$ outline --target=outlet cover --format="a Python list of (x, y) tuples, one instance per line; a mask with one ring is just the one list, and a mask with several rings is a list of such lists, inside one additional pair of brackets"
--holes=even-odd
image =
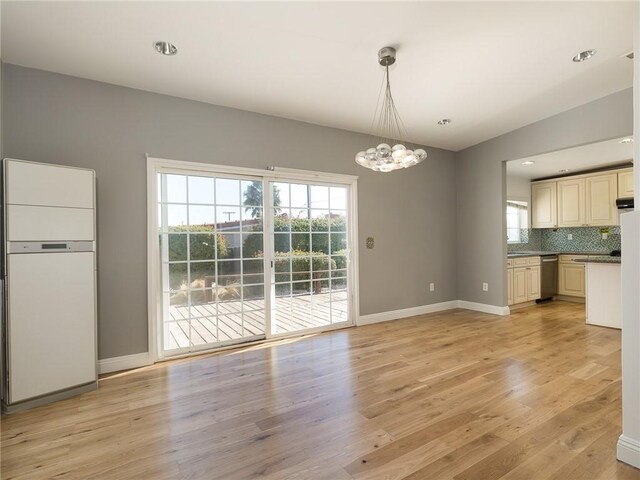
[(430, 283), (429, 285), (429, 289), (431, 292), (435, 291), (435, 285), (434, 283)]
[(488, 291), (489, 289), (489, 287), (487, 282), (483, 282), (482, 286), (482, 290), (484, 291)]
[(608, 233), (602, 233), (602, 238), (603, 240), (607, 240), (608, 238)]
[(567, 239), (569, 240), (573, 240), (573, 236), (571, 233), (567, 235)]

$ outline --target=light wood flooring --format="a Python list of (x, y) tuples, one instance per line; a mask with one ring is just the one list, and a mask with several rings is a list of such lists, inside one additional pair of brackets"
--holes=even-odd
[(620, 332), (616, 330), (584, 325), (584, 305), (559, 302), (520, 310), (506, 318), (459, 310), (321, 334), (165, 363), (101, 379), (99, 390), (52, 405), (1, 418), (2, 479), (250, 479), (328, 479), (583, 480), (640, 479), (640, 472), (615, 460), (615, 445), (621, 430)]

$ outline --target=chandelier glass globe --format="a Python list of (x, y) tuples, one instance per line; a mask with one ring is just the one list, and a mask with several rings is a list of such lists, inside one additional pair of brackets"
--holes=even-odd
[(427, 157), (427, 152), (421, 148), (412, 149), (394, 140), (406, 135), (406, 130), (397, 110), (391, 92), (389, 77), (389, 66), (395, 63), (395, 49), (391, 47), (384, 47), (378, 53), (378, 62), (385, 68), (384, 85), (384, 97), (382, 102), (378, 101), (381, 109), (376, 108), (372, 125), (376, 124), (376, 132), (379, 143), (376, 147), (372, 147), (356, 153), (355, 162), (362, 166), (378, 172), (388, 172), (417, 165)]

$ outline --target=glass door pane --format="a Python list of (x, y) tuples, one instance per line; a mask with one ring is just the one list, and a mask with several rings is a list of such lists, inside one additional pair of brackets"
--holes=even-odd
[(347, 274), (348, 244), (347, 187), (283, 182), (273, 182), (270, 208), (273, 213), (272, 232), (274, 271), (272, 282), (272, 311), (271, 334), (278, 334), (331, 326), (349, 321), (348, 294), (349, 279)]
[(192, 351), (261, 338), (265, 336), (264, 240), (262, 180), (162, 173), (158, 174), (159, 190), (158, 205), (163, 307), (162, 311), (163, 349), (165, 355)]

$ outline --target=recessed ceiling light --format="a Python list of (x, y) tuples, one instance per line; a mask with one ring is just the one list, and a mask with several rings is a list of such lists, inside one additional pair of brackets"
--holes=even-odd
[(559, 170), (559, 173), (565, 173), (570, 172), (570, 169), (563, 169)]
[(584, 51), (579, 53), (574, 56), (573, 59), (574, 62), (583, 62), (589, 59), (595, 55), (596, 54), (596, 50), (586, 50)]
[(625, 138), (624, 138), (618, 141), (618, 143), (623, 144), (628, 144), (633, 142), (633, 138), (629, 137)]
[(448, 118), (444, 118), (446, 119), (442, 119), (437, 122), (438, 125), (447, 125), (453, 122), (452, 121), (452, 120)]
[(177, 50), (176, 46), (168, 42), (164, 41), (155, 42), (154, 47), (157, 52), (167, 56), (172, 56), (177, 54)]
[(535, 164), (535, 162), (533, 161), (525, 161), (521, 163), (523, 164), (521, 165), (529, 166)]

